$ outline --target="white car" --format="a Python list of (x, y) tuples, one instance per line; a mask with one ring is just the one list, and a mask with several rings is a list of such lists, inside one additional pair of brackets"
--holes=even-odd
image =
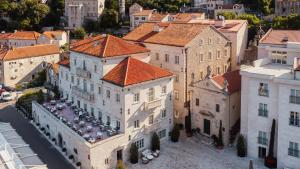
[(1, 95), (1, 99), (4, 101), (9, 101), (13, 100), (13, 98), (10, 92), (2, 92)]

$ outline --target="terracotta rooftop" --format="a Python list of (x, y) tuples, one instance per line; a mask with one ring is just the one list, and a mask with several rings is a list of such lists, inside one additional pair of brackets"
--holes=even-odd
[(136, 59), (129, 57), (128, 57), (121, 62), (103, 77), (103, 80), (114, 84), (122, 87), (140, 83), (144, 82), (158, 79), (171, 76), (173, 75), (172, 73), (168, 71), (152, 65), (148, 64)]
[(196, 23), (209, 25), (214, 26), (220, 31), (225, 33), (228, 32), (237, 32), (241, 29), (244, 24), (247, 24), (247, 21), (245, 20), (225, 20), (225, 25), (222, 27), (217, 27), (216, 24), (216, 20), (209, 20), (205, 19), (205, 20), (196, 19), (192, 19), (189, 23)]
[(212, 77), (212, 80), (218, 84), (221, 88), (225, 88), (224, 83), (226, 79), (228, 83), (228, 91), (231, 95), (233, 93), (241, 90), (241, 76), (238, 69), (234, 71), (228, 72), (222, 75), (219, 75)]
[(2, 40), (3, 38), (3, 40), (8, 38), (12, 33), (0, 33), (0, 40)]
[(143, 10), (139, 12), (133, 14), (133, 16), (147, 16), (153, 13), (153, 10)]
[(42, 34), (46, 36), (50, 39), (56, 39), (56, 36), (60, 36), (65, 32), (63, 31), (46, 31)]
[(82, 40), (76, 42), (71, 45), (71, 51), (72, 51), (85, 54), (103, 58), (117, 56), (129, 55), (133, 54), (144, 53), (149, 52), (149, 50), (141, 46), (134, 44), (128, 42), (120, 38), (110, 35), (108, 35), (104, 36), (100, 35), (98, 36), (92, 37)]
[(281, 45), (282, 44), (286, 44), (286, 42), (300, 42), (300, 30), (276, 30), (270, 29), (262, 38), (260, 41), (261, 44), (277, 44)]
[(57, 63), (58, 65), (63, 66), (69, 68), (70, 68), (70, 60), (68, 59), (63, 59), (65, 60), (61, 60), (61, 61)]
[(205, 29), (209, 27), (208, 25), (194, 24), (183, 24), (173, 23), (158, 33), (145, 40), (144, 42), (148, 43), (152, 43), (165, 45), (176, 46), (184, 46), (188, 43), (193, 39), (200, 33)]
[(55, 45), (50, 45), (46, 44), (48, 45), (39, 45), (22, 47), (9, 49), (8, 48), (4, 48), (0, 49), (0, 60), (4, 60), (5, 61), (10, 60), (14, 60), (27, 58), (36, 57), (54, 54), (58, 54), (60, 53), (59, 48)]
[(163, 14), (159, 13), (155, 12), (157, 13), (153, 13), (150, 18), (149, 21), (162, 21), (165, 17), (169, 16), (167, 14)]
[(183, 22), (187, 23), (188, 22), (194, 18), (201, 18), (205, 17), (202, 15), (206, 15), (203, 13), (178, 13), (174, 15), (172, 15), (174, 19), (173, 18), (173, 22)]
[(8, 38), (9, 39), (27, 40), (37, 40), (37, 39), (40, 35), (40, 33), (32, 31), (16, 31), (16, 32), (11, 34)]

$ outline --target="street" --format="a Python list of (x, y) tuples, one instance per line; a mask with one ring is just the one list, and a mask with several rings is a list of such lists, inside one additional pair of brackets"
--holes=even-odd
[(36, 129), (35, 127), (34, 127), (18, 112), (16, 110), (13, 106), (13, 102), (8, 102), (4, 103), (0, 103), (0, 121), (2, 122), (6, 122), (11, 123), (11, 125), (15, 128), (17, 132), (32, 149), (39, 157), (48, 167), (50, 169), (73, 169), (74, 167), (68, 163), (60, 153), (44, 138), (40, 134)]

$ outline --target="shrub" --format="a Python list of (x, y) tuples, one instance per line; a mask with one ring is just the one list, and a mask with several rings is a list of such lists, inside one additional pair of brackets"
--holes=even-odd
[(153, 151), (157, 150), (160, 150), (160, 139), (156, 132), (154, 132), (152, 136), (151, 143), (151, 150)]
[(246, 146), (244, 137), (241, 135), (238, 137), (237, 144), (237, 156), (241, 157), (245, 157), (246, 155)]
[(73, 159), (74, 157), (75, 156), (71, 155), (70, 154), (69, 159)]
[(118, 160), (116, 169), (126, 169), (124, 165), (122, 160)]
[(133, 165), (134, 164), (138, 163), (138, 149), (135, 143), (132, 143), (130, 149), (130, 161)]
[(77, 166), (81, 166), (81, 162), (77, 162), (76, 165)]
[(171, 133), (171, 141), (174, 142), (178, 142), (180, 136), (180, 132), (179, 127), (178, 125), (175, 125)]
[(62, 148), (62, 151), (65, 152), (66, 152), (66, 148)]
[(43, 104), (44, 102), (44, 94), (42, 90), (39, 90), (37, 93), (37, 101), (39, 104)]

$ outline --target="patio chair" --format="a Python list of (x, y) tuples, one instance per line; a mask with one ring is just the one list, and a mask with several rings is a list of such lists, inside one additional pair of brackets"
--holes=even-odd
[(142, 163), (144, 164), (148, 164), (149, 162), (149, 161), (146, 157), (142, 157)]

